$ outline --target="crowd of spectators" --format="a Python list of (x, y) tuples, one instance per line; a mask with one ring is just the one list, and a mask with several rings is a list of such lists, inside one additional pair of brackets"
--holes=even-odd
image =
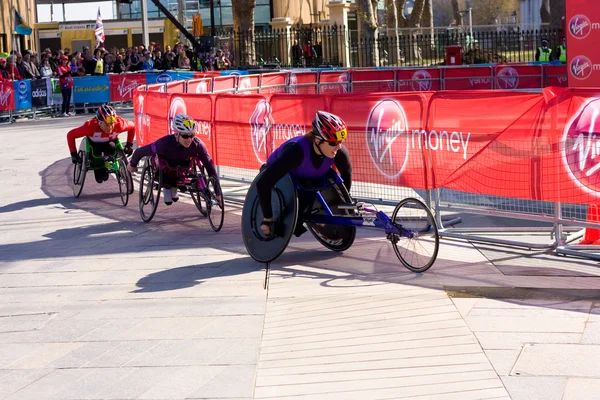
[(0, 82), (4, 81), (30, 79), (55, 78), (63, 75), (58, 70), (62, 59), (66, 58), (72, 76), (96, 75), (155, 70), (205, 70), (212, 69), (217, 70), (228, 69), (231, 64), (221, 50), (217, 50), (214, 59), (209, 63), (199, 57), (186, 45), (179, 43), (172, 48), (168, 44), (163, 51), (157, 44), (151, 43), (148, 47), (141, 45), (126, 49), (113, 47), (109, 50), (101, 47), (94, 49), (85, 46), (81, 52), (77, 51), (71, 52), (70, 48), (54, 51), (48, 48), (39, 54), (35, 51), (27, 50), (23, 52), (13, 51), (6, 57), (0, 57)]

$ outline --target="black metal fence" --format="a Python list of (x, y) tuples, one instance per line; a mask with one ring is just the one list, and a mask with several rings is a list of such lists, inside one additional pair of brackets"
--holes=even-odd
[[(351, 31), (342, 26), (329, 26), (325, 27), (258, 30), (254, 32), (254, 41), (257, 66), (305, 67), (332, 66), (343, 66), (347, 56), (350, 67), (398, 66), (426, 66), (444, 64), (446, 46), (457, 45), (462, 47), (463, 57), (463, 64), (535, 61), (535, 53), (542, 39), (547, 39), (553, 51), (562, 43), (562, 33), (558, 30), (521, 30), (517, 28), (499, 31), (474, 31), (472, 37), (468, 32), (438, 31), (433, 34), (425, 34), (423, 30), (413, 32), (403, 31), (396, 37), (380, 33), (378, 39), (369, 39), (359, 38), (356, 31)], [(247, 43), (251, 43), (250, 34), (230, 31), (217, 32), (216, 45), (225, 49), (234, 66), (242, 66), (246, 64), (240, 56), (241, 52), (247, 50)]]

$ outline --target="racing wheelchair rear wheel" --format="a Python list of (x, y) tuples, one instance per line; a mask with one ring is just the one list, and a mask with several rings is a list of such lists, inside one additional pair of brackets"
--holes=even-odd
[(392, 240), (392, 245), (397, 256), (404, 266), (411, 271), (416, 272), (423, 272), (430, 268), (436, 260), (439, 248), (439, 237), (437, 225), (433, 215), (428, 207), (420, 200), (413, 198), (406, 198), (398, 203), (394, 210), (391, 219), (393, 224), (400, 228), (402, 234), (393, 236)]
[(78, 154), (79, 160), (73, 167), (73, 194), (75, 198), (79, 197), (82, 191), (84, 185), (87, 169), (87, 153), (83, 150), (79, 150)]
[(209, 215), (207, 211), (209, 198), (208, 200), (202, 188), (207, 186), (207, 182), (204, 167), (194, 164), (193, 169), (193, 173), (196, 179), (204, 181), (204, 185), (201, 185), (199, 181), (196, 184), (196, 190), (191, 190), (190, 194), (194, 203), (199, 211), (205, 218)]
[(139, 206), (141, 217), (144, 222), (150, 222), (155, 214), (159, 203), (162, 184), (162, 172), (160, 169), (156, 170), (153, 168), (151, 160), (147, 159), (141, 175), (139, 193)]
[[(306, 222), (308, 229), (319, 242), (328, 249), (339, 252), (344, 251), (351, 247), (355, 239), (356, 233), (356, 227), (343, 225), (328, 225)], [(353, 211), (346, 209), (340, 209), (336, 206), (341, 203), (348, 204), (352, 204), (352, 199), (347, 190), (343, 184), (335, 184), (333, 178), (327, 177), (332, 186), (320, 192), (333, 215), (351, 215)], [(326, 214), (319, 202), (316, 200), (313, 206), (313, 210), (319, 210), (316, 214)]]

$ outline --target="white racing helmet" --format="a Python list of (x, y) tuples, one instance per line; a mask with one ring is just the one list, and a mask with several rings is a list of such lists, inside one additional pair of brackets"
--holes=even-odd
[(195, 120), (191, 117), (185, 114), (177, 114), (173, 117), (172, 124), (172, 128), (173, 132), (182, 134), (187, 135), (192, 134), (196, 134), (197, 130), (197, 125)]

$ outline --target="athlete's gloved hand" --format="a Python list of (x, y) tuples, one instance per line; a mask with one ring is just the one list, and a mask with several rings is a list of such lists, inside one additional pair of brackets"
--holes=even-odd
[(73, 164), (76, 164), (81, 161), (79, 156), (77, 152), (71, 152), (70, 155), (71, 155), (71, 159)]
[(129, 142), (128, 141), (125, 145), (123, 150), (126, 155), (131, 155), (133, 152), (133, 144)]

